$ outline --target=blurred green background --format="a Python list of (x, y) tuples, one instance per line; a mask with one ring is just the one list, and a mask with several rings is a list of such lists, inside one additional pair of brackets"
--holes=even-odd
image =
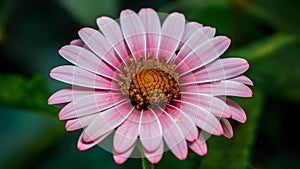
[(246, 73), (254, 82), (254, 98), (236, 99), (246, 111), (248, 118), (246, 125), (233, 122), (235, 136), (231, 139), (220, 137), (211, 137), (208, 141), (208, 155), (200, 157), (191, 152), (185, 161), (179, 161), (169, 152), (165, 153), (163, 158), (156, 168), (191, 169), (208, 169), (212, 168), (221, 169), (270, 169), (297, 168), (299, 164), (299, 155), (298, 120), (300, 116), (300, 43), (299, 36), (300, 30), (299, 13), (300, 1), (294, 0), (159, 0), (31, 0), (24, 1), (18, 0), (1, 0), (0, 5), (0, 122), (0, 169), (34, 168), (43, 169), (52, 169), (83, 168), (87, 169), (102, 168), (141, 168), (140, 159), (130, 159), (123, 165), (115, 164), (110, 153), (98, 147), (83, 152), (77, 151), (76, 144), (80, 131), (68, 132), (64, 131), (64, 122), (57, 120), (57, 114), (59, 110), (47, 105), (47, 99), (50, 94), (66, 85), (49, 78), (49, 70), (56, 65), (69, 64), (58, 55), (57, 50), (71, 40), (78, 37), (77, 32), (81, 27), (87, 26), (96, 28), (95, 19), (103, 14), (117, 19), (121, 9), (130, 8), (137, 11), (142, 7), (151, 7), (160, 12), (168, 13), (172, 11), (179, 11), (185, 14), (188, 21), (195, 21), (217, 28), (217, 34), (229, 36), (232, 40), (232, 44), (223, 57), (235, 56), (246, 58), (250, 63), (250, 70)]

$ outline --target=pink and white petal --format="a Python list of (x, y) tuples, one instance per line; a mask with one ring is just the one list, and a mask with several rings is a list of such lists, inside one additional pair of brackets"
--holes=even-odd
[(97, 30), (90, 28), (82, 28), (78, 33), (80, 37), (85, 43), (96, 55), (102, 59), (116, 70), (120, 71), (119, 68), (122, 63), (122, 62), (117, 55), (114, 50), (112, 46), (102, 34)]
[(120, 59), (126, 64), (128, 63), (130, 55), (130, 52), (126, 45), (125, 41), (122, 34), (120, 26), (116, 21), (108, 17), (106, 17), (105, 16), (97, 19), (97, 24), (101, 31), (105, 36), (107, 40), (114, 49), (117, 54), (118, 54)]
[(187, 74), (181, 78), (181, 84), (193, 84), (211, 82), (232, 78), (240, 75), (246, 71), (249, 67), (249, 65), (247, 61), (243, 59), (237, 58), (228, 58), (224, 59), (218, 59), (200, 68), (195, 71), (188, 74)]
[(170, 115), (162, 109), (161, 108), (158, 110), (155, 111), (160, 111), (162, 112), (160, 116), (158, 116), (163, 130), (163, 137), (167, 145), (175, 156), (179, 159), (182, 160), (186, 158), (188, 153), (187, 144), (184, 136), (179, 127)]
[(139, 134), (140, 140), (144, 149), (145, 149), (150, 153), (155, 151), (159, 146), (162, 140), (162, 128), (157, 116), (156, 116), (155, 112), (151, 110), (146, 110), (148, 111), (142, 111), (141, 114), (138, 131), (139, 129)]
[(187, 23), (186, 23), (184, 32), (180, 43), (177, 50), (179, 50), (183, 45), (191, 36), (193, 34), (200, 28), (204, 26), (203, 25), (197, 22), (189, 22)]
[(226, 97), (226, 102), (231, 110), (232, 114), (232, 119), (233, 119), (241, 123), (245, 123), (247, 119), (246, 115), (244, 111), (240, 106), (240, 105), (233, 101), (227, 98)]
[(204, 138), (202, 134), (200, 133), (197, 140), (195, 142), (191, 142), (188, 144), (190, 148), (191, 149), (196, 153), (201, 156), (202, 156), (206, 155), (207, 151), (207, 146)]
[(124, 102), (114, 107), (110, 108), (103, 112), (99, 114), (91, 124), (87, 126), (84, 130), (83, 140), (86, 141), (93, 140), (101, 136), (107, 132), (114, 129), (124, 122), (134, 109), (134, 107), (128, 102)]
[(225, 103), (220, 99), (216, 97), (209, 95), (199, 93), (195, 92), (181, 92), (181, 100), (187, 102), (194, 104), (206, 110), (214, 115), (214, 116), (227, 118), (231, 118), (232, 116), (231, 112), (227, 104)]
[(120, 22), (123, 35), (130, 50), (132, 54), (136, 61), (137, 61), (140, 56), (144, 58), (146, 58), (146, 35), (144, 27), (142, 22), (138, 15), (133, 11), (128, 9), (121, 11), (120, 18)]
[(70, 45), (73, 45), (83, 47), (84, 46), (84, 42), (80, 39), (74, 39), (76, 40), (72, 40), (70, 43)]
[(117, 77), (112, 76), (115, 74), (115, 70), (112, 69), (106, 64), (98, 57), (90, 51), (84, 48), (78, 46), (70, 45), (65, 45), (67, 46), (63, 46), (59, 51), (59, 54), (64, 58), (75, 65), (97, 74), (113, 80), (119, 81)]
[(53, 78), (60, 81), (71, 84), (84, 87), (97, 89), (112, 90), (120, 90), (118, 84), (108, 79), (95, 74), (83, 69), (76, 66), (64, 65), (66, 66), (60, 66), (55, 68), (51, 70), (50, 75)]
[(247, 77), (242, 75), (237, 77), (236, 77), (229, 79), (229, 80), (242, 83), (248, 85), (253, 86), (253, 82)]
[(137, 128), (139, 127), (139, 123), (141, 112), (137, 111), (138, 110), (133, 110), (131, 114), (128, 117), (117, 129), (114, 136), (113, 143), (114, 151), (119, 154), (121, 154), (129, 150), (135, 143), (139, 134)]
[(193, 120), (187, 115), (182, 111), (176, 107), (172, 105), (168, 105), (165, 110), (166, 110), (174, 120), (175, 122), (180, 128), (185, 137), (185, 139), (191, 142), (195, 141), (198, 137), (198, 130)]
[(157, 58), (160, 40), (161, 32), (161, 26), (160, 19), (157, 13), (153, 9), (149, 8), (144, 8), (139, 11), (139, 16), (144, 26), (146, 34), (146, 43), (147, 55), (150, 54), (156, 58)]
[(233, 130), (231, 125), (229, 121), (225, 118), (221, 118), (220, 122), (221, 122), (222, 127), (224, 131), (223, 135), (228, 138), (232, 138), (233, 136)]
[(174, 100), (174, 105), (182, 111), (186, 113), (194, 122), (197, 126), (205, 131), (214, 135), (221, 135), (223, 134), (223, 130), (221, 125), (219, 121), (213, 114), (202, 108), (201, 107), (191, 103), (180, 100)]
[(64, 120), (69, 119), (76, 118), (84, 116), (93, 114), (99, 112), (100, 112), (116, 105), (126, 100), (121, 93), (106, 93), (104, 94), (100, 94), (88, 95), (79, 99), (77, 99), (70, 103), (60, 110), (59, 115), (58, 115), (60, 120)]
[(82, 151), (85, 150), (86, 150), (96, 145), (97, 144), (98, 144), (110, 135), (113, 131), (114, 130), (111, 130), (100, 137), (95, 139), (95, 140), (89, 142), (85, 142), (83, 139), (83, 133), (85, 132), (82, 132), (80, 136), (77, 144), (77, 148)]
[(167, 16), (167, 17), (164, 21), (162, 27), (160, 44), (158, 56), (158, 59), (165, 59), (168, 63), (172, 57), (175, 53), (181, 41), (181, 39), (183, 35), (185, 27), (185, 19), (184, 15), (180, 13), (174, 12)]
[(72, 92), (73, 92), (71, 88), (64, 88), (66, 89), (62, 89), (56, 92), (49, 97), (48, 102), (49, 105), (53, 105), (58, 104), (71, 102), (73, 100), (72, 97), (73, 99)]
[(163, 155), (164, 149), (164, 144), (162, 140), (161, 141), (161, 142), (158, 148), (153, 152), (149, 152), (143, 148), (143, 151), (147, 159), (153, 164), (157, 164), (161, 159)]
[(115, 150), (113, 150), (113, 157), (114, 161), (118, 164), (123, 164), (130, 156), (134, 150), (135, 148), (135, 143), (129, 150), (125, 152), (120, 154), (120, 153), (115, 152)]
[(206, 41), (206, 42), (199, 46), (187, 55), (185, 59), (182, 62), (178, 63), (177, 67), (175, 68), (180, 74), (180, 76), (184, 76), (183, 75), (193, 71), (211, 62), (216, 59), (226, 51), (230, 44), (230, 39), (224, 36), (217, 36)]
[(99, 114), (95, 113), (97, 114), (94, 114), (86, 116), (73, 119), (67, 121), (67, 123), (65, 125), (65, 129), (68, 131), (72, 131), (87, 127)]
[(195, 49), (200, 46), (205, 42), (214, 37), (215, 31), (215, 29), (210, 27), (202, 27), (198, 29), (187, 39), (187, 40), (178, 53), (175, 62), (177, 65), (182, 64), (179, 62), (183, 62), (186, 58), (187, 60), (189, 55)]

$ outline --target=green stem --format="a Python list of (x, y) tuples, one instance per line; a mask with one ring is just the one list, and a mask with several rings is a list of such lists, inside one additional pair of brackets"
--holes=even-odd
[(143, 169), (154, 169), (154, 165), (145, 158), (141, 158), (142, 160), (142, 165)]

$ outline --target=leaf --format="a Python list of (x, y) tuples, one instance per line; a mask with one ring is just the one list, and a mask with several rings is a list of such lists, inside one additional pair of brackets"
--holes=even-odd
[(117, 17), (117, 12), (119, 9), (117, 0), (108, 0), (110, 1), (104, 0), (85, 0), (87, 1), (79, 0), (58, 0), (57, 2), (65, 8), (80, 24), (91, 26), (95, 26), (96, 24), (96, 18), (105, 15), (113, 17)]
[(253, 147), (256, 139), (256, 135), (258, 126), (258, 120), (260, 115), (264, 100), (264, 94), (257, 90), (254, 90), (254, 94), (253, 98), (249, 99), (235, 99), (244, 109), (247, 115), (247, 122), (243, 125), (237, 123), (233, 123), (234, 131), (234, 136), (231, 140), (224, 137), (211, 137), (208, 141), (208, 155), (204, 156), (200, 164), (199, 169), (218, 169), (222, 168), (231, 169), (245, 169), (250, 167), (250, 159)]

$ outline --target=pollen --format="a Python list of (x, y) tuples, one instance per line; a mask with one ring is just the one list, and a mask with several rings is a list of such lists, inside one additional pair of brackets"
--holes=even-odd
[(122, 80), (119, 84), (122, 94), (128, 96), (133, 106), (138, 110), (142, 110), (155, 109), (159, 107), (164, 107), (170, 103), (173, 99), (179, 98), (179, 90), (178, 80), (179, 78), (177, 73), (172, 69), (176, 66), (172, 65), (168, 65), (165, 61), (160, 61), (155, 58), (153, 58), (149, 55), (146, 60), (141, 58), (136, 62), (132, 58), (127, 68), (125, 65), (121, 74), (120, 72), (119, 76)]

